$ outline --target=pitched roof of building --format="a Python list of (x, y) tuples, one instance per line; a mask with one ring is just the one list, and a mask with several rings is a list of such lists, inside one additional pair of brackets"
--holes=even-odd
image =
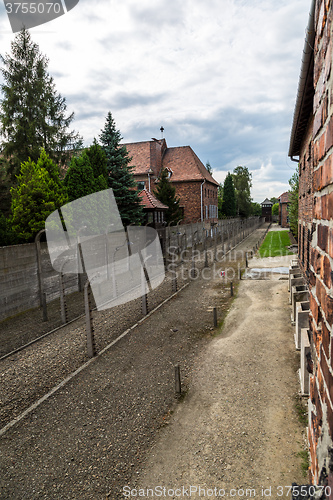
[(273, 204), (267, 197), (261, 204), (261, 205), (265, 205), (263, 204), (267, 205), (269, 204), (273, 206)]
[(159, 143), (162, 155), (161, 162), (162, 168), (167, 168), (171, 173), (170, 181), (174, 182), (195, 181), (201, 181), (205, 180), (218, 186), (219, 184), (211, 175), (198, 157), (194, 152), (190, 146), (175, 147), (169, 148), (166, 145), (165, 138), (159, 141), (155, 140), (149, 141), (123, 144), (132, 158), (130, 165), (134, 166), (133, 171), (134, 175), (147, 175), (149, 168), (153, 166), (152, 161), (151, 145), (155, 142)]
[(290, 193), (291, 192), (285, 192), (278, 198), (281, 204), (282, 203), (288, 203), (290, 200), (289, 201)]
[(139, 142), (135, 143), (123, 144), (126, 148), (130, 157), (134, 157), (133, 158), (130, 164), (136, 166), (133, 170), (133, 174), (147, 174), (150, 167), (151, 156), (150, 155), (150, 140), (145, 142)]
[(188, 181), (201, 181), (205, 180), (218, 186), (218, 184), (194, 152), (190, 146), (179, 147), (167, 148), (163, 160), (163, 168), (169, 168), (172, 172), (171, 181), (175, 182)]
[(139, 194), (140, 199), (141, 197), (141, 204), (144, 208), (151, 209), (168, 209), (168, 206), (167, 206), (162, 203), (150, 192), (146, 189), (143, 189)]

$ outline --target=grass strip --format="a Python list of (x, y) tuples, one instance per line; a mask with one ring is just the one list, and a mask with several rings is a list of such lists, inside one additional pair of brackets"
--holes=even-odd
[(269, 231), (266, 236), (264, 241), (258, 250), (260, 258), (281, 256), (290, 255), (293, 253), (287, 247), (291, 244), (289, 236), (289, 232), (287, 231)]

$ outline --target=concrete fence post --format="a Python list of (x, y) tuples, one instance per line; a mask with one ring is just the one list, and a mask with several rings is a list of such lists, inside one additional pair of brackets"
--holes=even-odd
[(96, 349), (94, 335), (94, 331), (92, 314), (91, 301), (90, 283), (88, 279), (84, 286), (84, 295), (85, 311), (86, 323), (87, 345), (87, 349), (88, 357), (91, 358), (96, 355)]
[(69, 321), (68, 320), (67, 307), (65, 295), (65, 290), (63, 276), (62, 272), (60, 272), (59, 275), (59, 282), (60, 302), (61, 315), (62, 323), (65, 324)]
[(175, 391), (177, 395), (180, 395), (181, 393), (181, 383), (180, 372), (180, 368), (178, 364), (174, 366), (175, 372)]
[(214, 327), (217, 327), (217, 309), (215, 306), (213, 309), (213, 321)]
[(141, 296), (142, 303), (142, 312), (143, 316), (146, 316), (148, 313), (148, 299), (146, 291), (146, 282), (144, 270), (142, 268), (141, 273), (141, 277), (142, 297)]
[(43, 304), (44, 285), (43, 278), (42, 262), (41, 251), (41, 247), (40, 240), (41, 236), (45, 233), (45, 229), (41, 229), (38, 233), (35, 238), (36, 251), (37, 259), (37, 272), (39, 288), (39, 299), (40, 305), (42, 308)]
[(48, 320), (47, 307), (46, 294), (47, 293), (43, 292), (42, 309), (43, 307), (43, 322), (47, 322)]

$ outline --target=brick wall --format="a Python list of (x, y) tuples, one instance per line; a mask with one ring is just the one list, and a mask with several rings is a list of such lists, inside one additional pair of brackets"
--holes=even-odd
[(312, 361), (313, 365), (310, 380), (309, 417), (308, 436), (311, 456), (310, 479), (316, 484), (330, 484), (332, 492), (329, 498), (333, 499), (333, 292), (332, 281), (333, 258), (333, 81), (331, 68), (332, 52), (332, 0), (317, 0), (315, 8), (314, 79), (313, 117), (309, 121), (307, 131), (303, 139), (299, 168), (299, 261), (310, 290), (310, 334)]
[(280, 203), (279, 208), (279, 222), (282, 228), (288, 228), (289, 226), (288, 217), (288, 213), (287, 208), (288, 204), (286, 203)]
[[(176, 194), (181, 200), (180, 204), (184, 207), (184, 223), (196, 222), (201, 220), (201, 181), (196, 182), (192, 181), (193, 182), (173, 182), (173, 184), (176, 189)], [(203, 216), (204, 220), (217, 221), (217, 217), (209, 217), (213, 213), (210, 213), (209, 206), (218, 206), (217, 193), (217, 186), (211, 183), (207, 182), (203, 186), (202, 192), (203, 196)], [(208, 217), (205, 217), (207, 213)]]

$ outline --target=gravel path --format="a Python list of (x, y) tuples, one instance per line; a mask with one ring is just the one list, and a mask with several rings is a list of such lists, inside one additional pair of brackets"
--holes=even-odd
[[(227, 266), (222, 263), (213, 275), (198, 279), (93, 362), (84, 370), (0, 437), (0, 499), (90, 499), (123, 498), (122, 487), (127, 484), (135, 484), (160, 478), (165, 482), (182, 480), (179, 475), (194, 470), (197, 481), (209, 483), (215, 470), (222, 476), (241, 465), (248, 468), (247, 455), (254, 456), (256, 471), (260, 471), (260, 461), (270, 456), (268, 444), (275, 435), (275, 443), (279, 446), (286, 466), (290, 463), (291, 477), (297, 481), (299, 477), (299, 460), (294, 456), (300, 447), (301, 433), (296, 421), (291, 397), (297, 390), (295, 353), (292, 348), (288, 322), (281, 319), (288, 316), (286, 282), (272, 281), (241, 281), (239, 296), (226, 320), (224, 331), (232, 331), (226, 324), (233, 318), (246, 326), (245, 331), (226, 337), (224, 333), (214, 338), (221, 331), (212, 327), (212, 307), (218, 307), (220, 322), (230, 307), (229, 286), (222, 286), (219, 271)], [(58, 335), (47, 339), (1, 363), (1, 380), (13, 382), (12, 394), (9, 385), (5, 396), (7, 408), (3, 415), (4, 422), (16, 415), (39, 397), (58, 380), (63, 366), (74, 370), (78, 360), (69, 347), (84, 338), (84, 325), (78, 324), (62, 337)], [(247, 295), (240, 304), (244, 287), (257, 287), (265, 303), (273, 295), (278, 305), (277, 322), (284, 331), (272, 339), (258, 331), (258, 321), (264, 321), (264, 317), (252, 318), (252, 329), (248, 332), (247, 311), (254, 311), (253, 300)], [(186, 397), (177, 403), (174, 393), (174, 366), (180, 364)], [(114, 317), (99, 316), (98, 330), (101, 337), (110, 339), (110, 322)], [(163, 457), (163, 442), (169, 437), (167, 455), (180, 465), (170, 475), (171, 465)], [(263, 230), (259, 230), (242, 244), (243, 248), (252, 248)], [(181, 455), (192, 457), (186, 464), (180, 467)], [(277, 461), (275, 456), (270, 468), (272, 478)], [(281, 287), (281, 297), (276, 298), (275, 286)], [(238, 262), (229, 262), (228, 266), (238, 270)], [(265, 317), (271, 325), (271, 312), (265, 311)], [(240, 308), (238, 320), (233, 313), (235, 306)], [(193, 458), (205, 457), (194, 467)], [(204, 430), (201, 441), (192, 438)], [(178, 453), (175, 447), (180, 442), (185, 443)], [(258, 307), (257, 314), (264, 314), (265, 308)], [(83, 349), (80, 363), (86, 359)], [(177, 418), (183, 425), (177, 430)], [(284, 432), (290, 430), (289, 442)], [(154, 463), (162, 465), (157, 471)], [(262, 427), (261, 435), (255, 431)], [(13, 399), (13, 409), (8, 406)], [(188, 420), (192, 413), (196, 418)]]
[[(294, 402), (300, 386), (295, 372), (299, 366), (299, 357), (295, 350), (288, 303), (287, 281), (278, 280), (278, 276), (271, 276), (271, 279), (242, 281), (235, 301), (219, 336), (205, 347), (198, 358), (190, 389), (182, 405), (178, 406), (168, 428), (161, 434), (158, 442), (150, 453), (143, 476), (129, 487), (146, 490), (161, 485), (169, 494), (169, 498), (186, 498), (190, 490), (193, 498), (200, 498), (214, 491), (225, 497), (263, 497), (262, 487), (271, 498), (291, 498), (288, 491), (293, 482), (304, 485), (307, 481), (301, 472), (299, 452), (304, 448), (304, 432), (298, 420)], [(288, 265), (290, 257), (277, 259), (255, 259), (250, 262), (251, 267), (275, 267)]]

